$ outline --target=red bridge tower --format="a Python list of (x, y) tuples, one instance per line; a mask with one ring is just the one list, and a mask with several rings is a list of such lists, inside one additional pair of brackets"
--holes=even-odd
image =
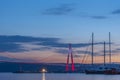
[[(67, 58), (66, 69), (66, 71), (69, 71), (69, 68), (72, 68), (71, 69), (73, 73), (75, 70), (73, 57), (71, 44), (69, 44), (69, 50)], [(69, 57), (71, 57), (71, 67), (70, 67), (69, 66)]]

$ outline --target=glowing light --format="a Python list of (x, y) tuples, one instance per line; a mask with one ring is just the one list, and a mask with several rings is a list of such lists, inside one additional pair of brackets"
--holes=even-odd
[(41, 72), (43, 73), (47, 72), (47, 71), (44, 67)]

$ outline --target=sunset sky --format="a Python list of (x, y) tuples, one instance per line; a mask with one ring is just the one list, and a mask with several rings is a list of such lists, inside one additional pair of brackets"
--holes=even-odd
[[(95, 54), (95, 62), (103, 62), (103, 41), (109, 42), (109, 37), (108, 35), (110, 31), (111, 33), (112, 47), (112, 62), (120, 62), (120, 29), (120, 0), (0, 0), (0, 60), (2, 61), (15, 62), (35, 62), (56, 63), (66, 62), (66, 57), (68, 53), (68, 44), (71, 43), (72, 45), (74, 58), (74, 62), (78, 63), (82, 62), (83, 56), (88, 56), (86, 62), (86, 63), (90, 63), (91, 44), (91, 36), (92, 32), (94, 32), (95, 38), (95, 48), (94, 46), (95, 51), (94, 56)], [(106, 53), (107, 57), (106, 61), (108, 62), (108, 45), (106, 45)]]

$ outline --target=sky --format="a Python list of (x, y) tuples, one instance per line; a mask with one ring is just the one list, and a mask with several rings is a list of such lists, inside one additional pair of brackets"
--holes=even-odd
[[(114, 62), (120, 62), (120, 60), (118, 56), (119, 55), (120, 47), (120, 38), (119, 33), (120, 27), (120, 0), (0, 0), (0, 37), (1, 41), (0, 46), (0, 60), (3, 61), (8, 61), (13, 62), (11, 61), (22, 62), (35, 62), (56, 63), (65, 63), (66, 61), (66, 56), (68, 52), (68, 43), (71, 43), (73, 47), (74, 58), (76, 63), (81, 63), (82, 59), (85, 54), (89, 55), (90, 56), (91, 51), (90, 46), (91, 36), (92, 32), (94, 32), (95, 38), (95, 54), (97, 58), (97, 59), (94, 60), (97, 62), (102, 62), (103, 58), (102, 56), (103, 50), (103, 41), (109, 42), (108, 41), (108, 33), (111, 32), (112, 47), (113, 61)], [(108, 45), (106, 45), (107, 49), (106, 51), (107, 55), (109, 54), (108, 51)], [(88, 58), (88, 59), (86, 63), (90, 63), (90, 58)], [(89, 46), (89, 51), (86, 52), (86, 51)], [(108, 56), (107, 57), (107, 62), (108, 60)]]

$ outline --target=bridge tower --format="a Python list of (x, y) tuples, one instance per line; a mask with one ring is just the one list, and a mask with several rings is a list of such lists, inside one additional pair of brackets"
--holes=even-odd
[[(66, 70), (66, 71), (73, 71), (71, 72), (75, 71), (74, 63), (72, 51), (72, 47), (70, 43), (69, 45), (69, 49), (67, 57)], [(71, 67), (70, 67), (69, 66), (69, 62), (70, 64), (69, 60), (71, 59)], [(71, 70), (69, 69), (70, 68), (71, 68)], [(69, 57), (70, 57), (70, 58), (69, 59)]]

